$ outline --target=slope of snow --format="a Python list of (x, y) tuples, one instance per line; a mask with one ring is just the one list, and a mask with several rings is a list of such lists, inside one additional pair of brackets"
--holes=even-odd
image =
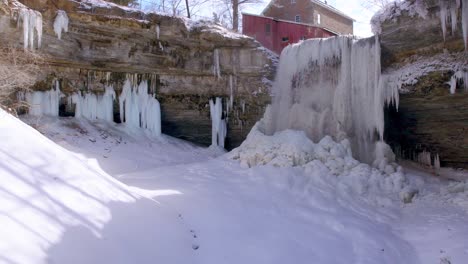
[[(97, 240), (101, 241), (100, 245), (115, 252), (107, 252), (106, 259), (111, 263), (133, 262), (146, 263), (155, 258), (165, 259), (169, 255), (177, 259), (168, 252), (177, 248), (181, 253), (192, 254), (190, 236), (171, 222), (177, 221), (176, 216), (161, 209), (156, 202), (148, 199), (140, 199), (143, 195), (150, 198), (162, 195), (181, 195), (178, 190), (157, 190), (150, 192), (128, 187), (117, 181), (102, 170), (95, 160), (65, 150), (19, 120), (0, 110), (0, 180), (0, 263), (64, 263), (55, 261), (50, 250), (59, 243), (64, 236), (73, 238), (74, 246), (64, 248), (59, 254), (72, 257), (78, 246)], [(136, 211), (145, 216), (132, 220), (132, 231), (128, 232), (130, 216)], [(149, 223), (164, 226), (164, 229), (147, 229)], [(169, 239), (157, 239), (165, 236)], [(98, 254), (106, 254), (105, 250)], [(128, 251), (129, 247), (136, 250)]]

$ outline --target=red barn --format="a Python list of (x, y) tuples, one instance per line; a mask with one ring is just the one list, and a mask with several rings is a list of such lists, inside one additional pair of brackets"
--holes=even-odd
[(262, 44), (262, 45), (278, 54), (280, 54), (284, 47), (290, 44), (296, 43), (302, 40), (313, 38), (325, 38), (338, 35), (338, 34), (325, 28), (308, 24), (277, 19), (270, 17), (248, 14), (243, 13), (242, 25), (243, 27), (243, 34), (253, 37)]

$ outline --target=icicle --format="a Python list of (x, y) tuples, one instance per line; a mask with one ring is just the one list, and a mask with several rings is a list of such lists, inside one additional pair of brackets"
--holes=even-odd
[(38, 12), (36, 12), (36, 16), (35, 27), (37, 33), (38, 43), (38, 48), (41, 48), (42, 44), (43, 27), (42, 22), (42, 14)]
[(29, 11), (26, 9), (21, 9), (20, 12), (20, 19), (22, 20), (23, 26), (23, 41), (24, 49), (27, 49), (29, 45)]
[(215, 49), (213, 53), (213, 73), (215, 77), (220, 78), (221, 78), (220, 64), (219, 51), (218, 49)]
[(463, 1), (462, 4), (461, 9), (462, 7), (462, 24), (463, 38), (465, 46), (465, 50), (468, 50), (468, 1)]
[(230, 102), (229, 104), (231, 109), (233, 109), (234, 96), (233, 95), (233, 77), (231, 74), (229, 79), (230, 93)]
[(438, 154), (437, 153), (434, 159), (434, 167), (437, 171), (440, 170), (440, 159)]
[(455, 93), (457, 86), (457, 79), (455, 75), (451, 77), (450, 84), (450, 92), (451, 94), (455, 94)]
[(29, 17), (28, 21), (29, 23), (28, 30), (29, 38), (28, 36), (30, 50), (34, 48), (34, 41), (36, 21), (37, 18), (36, 13), (34, 10), (29, 10)]
[(458, 71), (454, 73), (449, 82), (450, 88), (450, 92), (451, 94), (455, 94), (458, 84), (464, 83), (463, 84), (464, 88), (467, 92), (468, 90), (468, 72)]
[(227, 132), (225, 120), (222, 120), (222, 102), (221, 98), (217, 97), (215, 101), (211, 100), (209, 101), (210, 107), (210, 114), (212, 122), (212, 146), (219, 146), (224, 148), (224, 144)]
[(60, 40), (62, 35), (62, 31), (67, 32), (68, 32), (69, 19), (66, 12), (62, 10), (58, 10), (57, 13), (53, 26), (54, 27), (54, 31), (56, 34), (59, 40)]
[(160, 26), (158, 25), (156, 25), (156, 32), (157, 38), (159, 41), (160, 37)]
[(115, 91), (112, 86), (106, 86), (104, 95), (97, 95), (93, 93), (87, 93), (83, 95), (79, 92), (74, 94), (71, 98), (71, 103), (75, 103), (75, 118), (85, 118), (91, 120), (103, 120), (109, 122), (113, 122), (113, 104), (116, 97)]
[[(432, 166), (431, 157), (431, 153), (424, 150), (425, 151), (421, 151), (423, 152), (418, 153), (417, 158), (417, 162), (423, 165), (430, 167)], [(438, 156), (437, 157), (438, 159)], [(440, 168), (440, 165), (439, 166)]]
[(446, 24), (449, 16), (448, 9), (446, 2), (444, 0), (440, 0), (440, 17), (443, 36), (445, 42), (446, 36), (447, 26)]
[(451, 23), (452, 36), (454, 36), (456, 31), (457, 23), (457, 6), (452, 3), (450, 7), (450, 11)]
[(18, 26), (20, 22), (22, 22), (23, 28), (23, 42), (24, 49), (34, 49), (34, 42), (35, 36), (37, 33), (37, 41), (39, 49), (42, 43), (42, 30), (43, 32), (42, 23), (42, 16), (39, 12), (29, 9), (24, 8), (19, 11)]

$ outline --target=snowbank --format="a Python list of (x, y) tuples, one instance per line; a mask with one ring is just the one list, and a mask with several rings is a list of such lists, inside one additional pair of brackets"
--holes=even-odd
[[(124, 185), (102, 170), (96, 159), (88, 159), (83, 152), (88, 141), (87, 137), (78, 131), (74, 130), (83, 140), (78, 142), (80, 154), (73, 153), (59, 146), (29, 126), (0, 109), (0, 112), (0, 195), (0, 263), (99, 263), (103, 261), (111, 263), (150, 263), (156, 260), (165, 263), (182, 263), (193, 251), (188, 231), (181, 227), (175, 213), (162, 208), (155, 197), (181, 195), (179, 190), (154, 188), (150, 191)], [(72, 138), (64, 133), (64, 126), (54, 133), (60, 142)], [(143, 149), (133, 146), (132, 156), (141, 155)], [(93, 145), (92, 150), (97, 151), (101, 146)], [(130, 155), (126, 148), (121, 154)], [(52, 116), (44, 118), (58, 120)]]

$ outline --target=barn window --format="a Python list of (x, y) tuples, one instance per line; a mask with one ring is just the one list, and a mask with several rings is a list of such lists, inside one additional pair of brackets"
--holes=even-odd
[(321, 24), (321, 18), (320, 14), (317, 14), (317, 24)]
[(266, 35), (270, 35), (271, 31), (271, 25), (269, 24), (265, 24), (265, 31)]
[(282, 41), (285, 42), (289, 42), (289, 37), (282, 37)]
[(296, 0), (291, 0), (291, 3), (294, 4), (296, 3)]
[(301, 22), (301, 18), (300, 15), (296, 15), (295, 18), (295, 22)]

